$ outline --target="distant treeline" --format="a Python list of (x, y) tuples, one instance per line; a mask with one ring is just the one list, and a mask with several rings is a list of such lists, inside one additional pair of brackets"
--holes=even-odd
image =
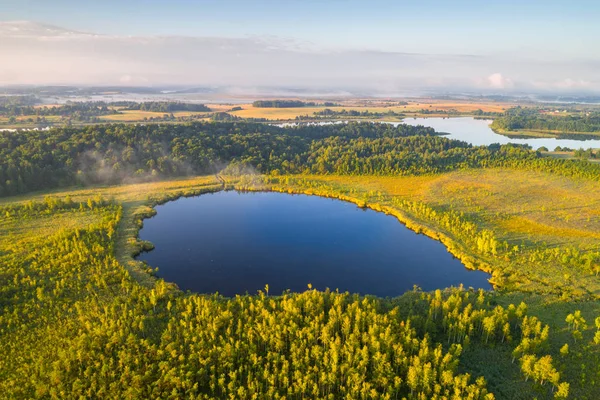
[[(29, 105), (21, 105), (11, 104), (3, 106), (0, 105), (0, 115), (15, 119), (15, 117), (23, 116), (38, 117), (58, 116), (80, 121), (88, 121), (95, 120), (95, 117), (104, 115), (117, 114), (116, 110), (109, 108), (109, 104), (104, 102), (69, 102), (63, 105), (44, 107), (37, 107)], [(38, 120), (37, 123), (44, 123), (46, 120)]]
[(0, 96), (0, 108), (6, 108), (14, 106), (27, 106), (34, 105), (40, 102), (38, 100), (35, 96), (26, 95), (20, 96), (14, 95), (16, 96)]
[(331, 102), (318, 103), (314, 102), (308, 102), (293, 100), (261, 100), (253, 102), (253, 107), (260, 108), (290, 108), (307, 107), (322, 106), (329, 107), (338, 106), (338, 104)]
[(574, 115), (569, 115), (561, 116), (542, 114), (537, 109), (516, 107), (509, 110), (502, 116), (494, 120), (491, 126), (495, 129), (508, 131), (531, 130), (539, 130), (563, 132), (600, 132), (600, 112), (579, 112)]
[(444, 114), (449, 116), (472, 115), (479, 117), (496, 117), (504, 115), (504, 113), (498, 112), (486, 112), (480, 109), (470, 112), (462, 112), (455, 109), (443, 110), (432, 108), (425, 108), (415, 111), (420, 114), (429, 115), (435, 115)]
[(116, 106), (120, 106), (127, 110), (135, 110), (168, 113), (180, 111), (199, 112), (211, 112), (210, 108), (203, 104), (177, 102), (163, 101), (152, 101), (150, 102), (114, 102), (110, 105)]
[(211, 115), (210, 119), (213, 121), (224, 122), (228, 122), (239, 121), (243, 120), (243, 118), (233, 115), (227, 112), (216, 112)]
[(321, 111), (317, 111), (313, 114), (316, 116), (329, 117), (370, 117), (375, 118), (387, 116), (398, 117), (403, 117), (404, 114), (396, 112), (391, 109), (385, 112), (375, 112), (367, 110), (363, 111), (353, 110), (347, 110), (343, 109), (338, 111), (327, 108)]
[(32, 102), (23, 100), (19, 101), (15, 100), (10, 101), (12, 96), (6, 96), (7, 99), (0, 98), (0, 115), (5, 116), (59, 116), (72, 117), (75, 119), (82, 117), (88, 117), (120, 113), (115, 108), (120, 108), (126, 110), (138, 110), (165, 113), (169, 113), (178, 111), (207, 112), (212, 110), (203, 104), (197, 104), (177, 102), (133, 102), (129, 101), (107, 102), (100, 101), (80, 102), (68, 102), (64, 105), (60, 105), (47, 107), (34, 107)]
[(80, 184), (114, 183), (217, 172), (228, 164), (264, 173), (361, 175), (366, 174), (389, 175), (429, 174), (464, 168), (499, 166), (555, 171), (565, 174), (600, 179), (600, 165), (544, 158), (526, 147), (513, 145), (474, 147), (466, 143), (438, 136), (433, 129), (419, 126), (361, 123), (335, 124), (323, 126), (313, 125), (282, 128), (265, 124), (242, 122), (197, 122), (189, 124), (99, 125), (77, 128), (56, 128), (44, 131), (0, 132), (0, 196), (12, 195), (37, 190)]

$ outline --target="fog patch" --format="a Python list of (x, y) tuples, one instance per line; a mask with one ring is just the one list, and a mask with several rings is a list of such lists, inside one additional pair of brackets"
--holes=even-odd
[(105, 184), (131, 184), (154, 181), (168, 177), (181, 177), (215, 173), (224, 168), (226, 164), (219, 162), (209, 164), (207, 170), (200, 170), (187, 161), (173, 157), (166, 143), (160, 143), (154, 150), (152, 156), (145, 155), (135, 147), (111, 144), (108, 149), (86, 150), (79, 155), (76, 162), (77, 168), (77, 177), (79, 182), (84, 185)]

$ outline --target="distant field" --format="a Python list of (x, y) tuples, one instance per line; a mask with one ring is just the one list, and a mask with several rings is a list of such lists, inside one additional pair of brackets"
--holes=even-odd
[[(293, 120), (297, 117), (302, 116), (314, 117), (314, 113), (328, 108), (334, 111), (353, 110), (361, 112), (368, 111), (376, 113), (386, 113), (390, 111), (397, 113), (402, 113), (410, 117), (426, 116), (431, 117), (446, 117), (448, 112), (467, 114), (480, 110), (487, 112), (501, 112), (514, 105), (505, 103), (482, 103), (427, 101), (414, 101), (404, 106), (392, 105), (388, 106), (385, 104), (398, 104), (379, 101), (368, 102), (353, 100), (336, 107), (327, 107), (323, 106), (311, 107), (283, 108), (256, 108), (249, 104), (208, 104), (213, 112), (228, 112), (236, 116), (244, 118), (258, 118), (270, 120)], [(100, 122), (139, 122), (154, 118), (163, 118), (166, 113), (135, 110), (124, 110), (117, 107), (119, 114), (99, 116)], [(35, 122), (26, 121), (32, 117), (35, 121), (36, 115), (17, 116), (17, 123), (8, 125), (8, 117), (0, 117), (0, 125), (4, 128), (23, 128), (35, 126)], [(173, 113), (174, 117), (209, 116), (210, 112), (194, 112), (182, 111)], [(62, 117), (58, 116), (45, 116), (46, 121), (53, 123), (61, 123)], [(398, 120), (398, 118), (385, 116), (381, 119), (392, 120)], [(242, 106), (242, 110), (229, 112), (232, 108)], [(35, 108), (47, 108), (55, 105), (39, 105)], [(346, 117), (333, 117), (341, 120)], [(74, 121), (74, 124), (86, 124)], [(428, 110), (425, 115), (422, 110)]]
[[(121, 113), (123, 114), (118, 114), (108, 115), (100, 117), (103, 120), (109, 121), (130, 122), (143, 121), (145, 117), (146, 119), (154, 118), (162, 118), (166, 114), (170, 115), (170, 113), (156, 112), (145, 111), (135, 110), (122, 110)], [(194, 112), (182, 111), (180, 112), (173, 112), (174, 117), (187, 117), (193, 115), (205, 115), (209, 113), (205, 112)]]
[(118, 121), (122, 122), (127, 121), (139, 121), (145, 118), (162, 118), (164, 115), (164, 113), (160, 113), (144, 111), (134, 110), (128, 110), (126, 111), (122, 111), (122, 114), (118, 114), (102, 116), (100, 118), (107, 121)]
[[(419, 114), (420, 111), (424, 109), (431, 113), (435, 113), (435, 111), (441, 111), (440, 115), (446, 115), (442, 112), (455, 111), (461, 113), (470, 113), (480, 110), (487, 112), (502, 112), (513, 105), (500, 103), (480, 103), (440, 102), (412, 102), (405, 106), (394, 106), (386, 107), (379, 105), (372, 106), (368, 105), (344, 105), (336, 107), (324, 107), (326, 106), (314, 107), (280, 108), (256, 108), (249, 104), (245, 104), (241, 105), (243, 110), (232, 112), (232, 114), (245, 118), (264, 118), (272, 120), (283, 119), (287, 120), (296, 118), (298, 116), (312, 116), (315, 112), (324, 110), (326, 108), (336, 111), (346, 110), (348, 111), (353, 110), (362, 112), (367, 111), (381, 113), (392, 111), (399, 113)], [(427, 114), (429, 117), (434, 115)]]
[[(27, 115), (25, 116), (19, 116), (15, 117), (17, 121), (22, 122), (27, 122), (27, 120), (31, 118), (35, 121), (37, 117), (36, 115)], [(44, 116), (45, 120), (49, 122), (60, 122), (62, 118), (61, 116)], [(0, 124), (8, 124), (9, 118), (10, 117), (6, 117), (0, 116)]]
[[(286, 108), (255, 108), (250, 104), (246, 104), (241, 106), (243, 110), (231, 112), (231, 114), (245, 118), (264, 118), (272, 120), (283, 119), (287, 120), (289, 119), (293, 119), (298, 116), (312, 116), (315, 112), (323, 110), (328, 107), (310, 107)], [(340, 110), (343, 108), (335, 107), (329, 107), (332, 110)]]

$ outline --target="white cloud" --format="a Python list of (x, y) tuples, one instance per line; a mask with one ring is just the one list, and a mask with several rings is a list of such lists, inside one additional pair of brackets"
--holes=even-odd
[[(375, 90), (379, 92), (399, 93), (405, 90), (428, 89), (476, 89), (482, 91), (505, 91), (543, 88), (535, 82), (563, 82), (547, 86), (559, 91), (580, 90), (600, 90), (600, 69), (597, 62), (572, 62), (554, 63), (493, 56), (445, 55), (355, 50), (326, 50), (311, 44), (290, 39), (264, 36), (240, 38), (165, 36), (132, 37), (99, 35), (28, 22), (0, 22), (0, 84), (29, 84), (158, 85), (169, 84), (192, 85), (225, 85), (241, 87), (280, 86), (306, 87), (318, 90), (326, 88)], [(490, 71), (503, 71), (490, 75)]]
[(488, 75), (487, 81), (490, 87), (494, 89), (499, 89), (512, 88), (515, 86), (514, 85), (513, 81), (509, 78), (504, 77), (501, 73), (495, 73), (489, 76)]

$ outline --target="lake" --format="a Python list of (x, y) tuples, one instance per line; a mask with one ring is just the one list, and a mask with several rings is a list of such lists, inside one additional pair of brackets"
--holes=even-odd
[(448, 252), (442, 243), (411, 231), (393, 217), (367, 209), (362, 209), (351, 203), (313, 196), (263, 192), (242, 193), (234, 191), (223, 191), (189, 198), (182, 198), (156, 207), (157, 215), (146, 220), (139, 237), (156, 245), (153, 251), (141, 254), (138, 258), (159, 269), (158, 276), (177, 285), (182, 289), (202, 293), (219, 293), (226, 296), (248, 293), (254, 294), (268, 283), (271, 294), (279, 294), (288, 289), (295, 292), (305, 291), (309, 282), (315, 288), (381, 296), (396, 296), (412, 289), (414, 284), (426, 290), (462, 285), (469, 287), (491, 289), (486, 272), (469, 270)]
[(544, 146), (551, 151), (558, 146), (574, 149), (585, 148), (600, 148), (600, 140), (596, 139), (592, 140), (581, 140), (550, 138), (511, 138), (495, 133), (489, 126), (492, 120), (481, 120), (468, 117), (460, 117), (458, 118), (406, 118), (403, 122), (410, 125), (421, 125), (434, 128), (438, 132), (444, 132), (449, 134), (445, 137), (464, 141), (476, 146), (483, 145), (489, 145), (493, 143), (508, 144), (508, 143), (523, 144), (528, 144), (534, 149)]

